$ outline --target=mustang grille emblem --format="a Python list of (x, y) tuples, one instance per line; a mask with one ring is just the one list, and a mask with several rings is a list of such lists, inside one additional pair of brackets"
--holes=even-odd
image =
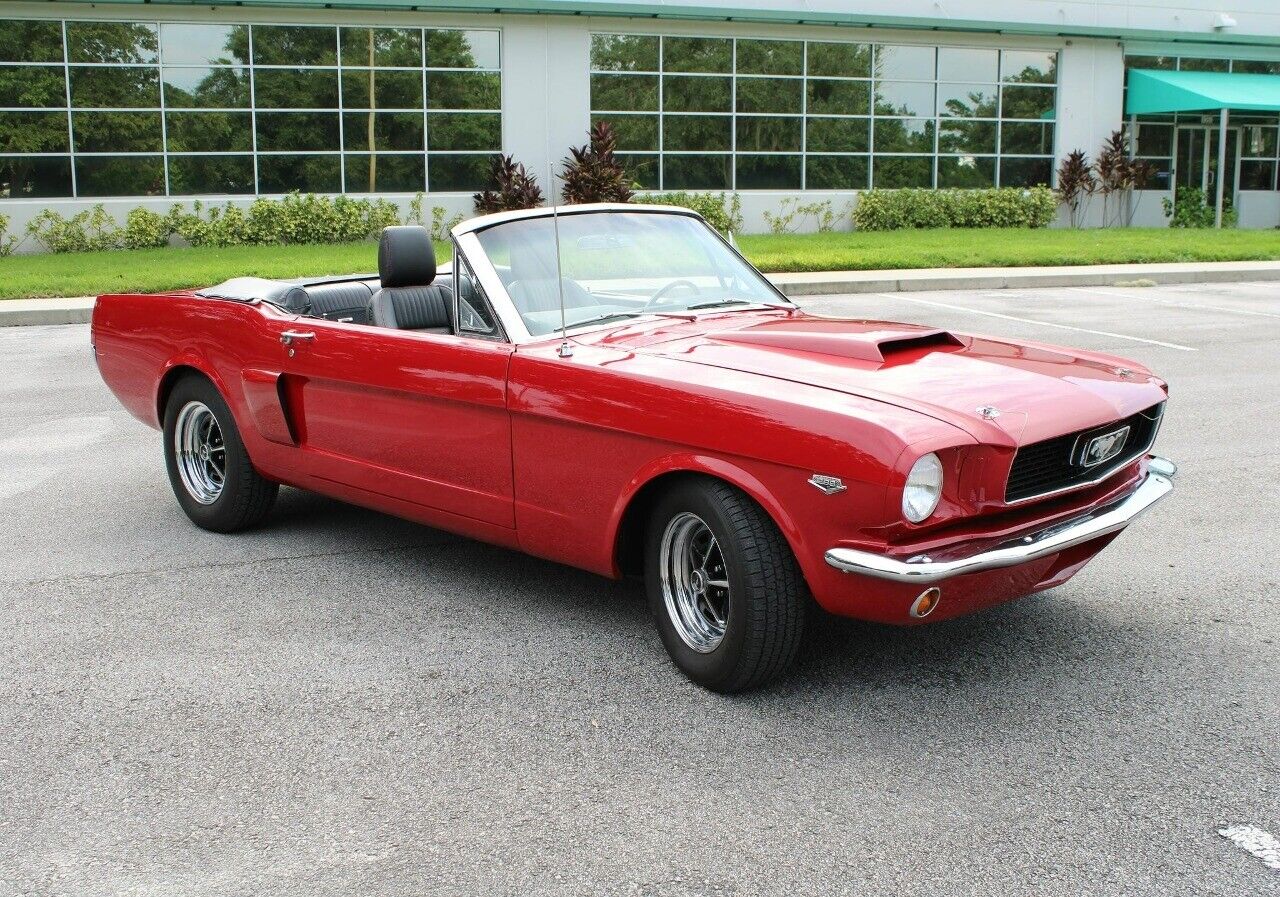
[(1112, 459), (1121, 453), (1124, 447), (1130, 431), (1130, 426), (1125, 426), (1120, 429), (1096, 436), (1088, 440), (1085, 444), (1079, 455), (1077, 463), (1081, 466), (1088, 468), (1096, 466)]

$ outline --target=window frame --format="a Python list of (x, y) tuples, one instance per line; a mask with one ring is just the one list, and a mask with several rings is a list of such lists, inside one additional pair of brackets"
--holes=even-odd
[[(383, 26), (334, 22), (258, 21), (196, 21), (188, 19), (108, 19), (74, 16), (0, 18), (0, 21), (50, 23), (61, 39), (61, 58), (0, 63), (56, 71), (61, 83), (57, 96), (46, 97), (47, 105), (25, 107), (1, 106), (0, 112), (54, 113), (65, 117), (66, 151), (42, 153), (3, 153), (5, 159), (37, 159), (57, 157), (66, 163), (70, 179), (48, 198), (100, 198), (80, 188), (76, 171), (82, 164), (101, 167), (107, 159), (136, 159), (148, 165), (160, 157), (164, 184), (147, 195), (171, 197), (208, 196), (245, 197), (278, 195), (275, 185), (264, 186), (263, 161), (278, 156), (334, 157), (339, 174), (335, 192), (367, 194), (367, 186), (347, 183), (347, 157), (353, 155), (421, 155), (422, 179), (410, 192), (470, 193), (483, 185), (436, 187), (432, 172), (433, 161), (452, 180), (478, 164), (460, 163), (458, 156), (488, 159), (501, 150), (502, 115), (501, 99), (505, 37), (503, 26), (449, 25), (391, 26), (396, 30), (417, 34), (418, 66), (375, 65), (371, 70), (420, 75), (421, 103), (411, 108), (346, 107), (342, 87), (343, 74), (370, 71), (369, 67), (342, 64), (342, 32)], [(75, 116), (85, 114), (158, 114), (157, 148), (131, 151), (83, 150), (77, 146)], [(344, 132), (347, 112), (406, 112), (420, 117), (423, 136), (421, 149), (347, 149)], [(248, 114), (249, 147), (189, 150), (172, 146), (168, 133), (169, 113)], [(156, 48), (143, 47), (147, 61), (128, 60), (111, 62), (73, 60), (69, 33), (81, 24), (148, 28)], [(258, 74), (298, 70), (332, 73), (338, 91), (332, 107), (267, 107), (259, 104)], [(119, 106), (78, 103), (71, 92), (74, 75), (101, 68), (115, 73), (130, 69), (145, 70), (154, 82), (155, 97), (140, 105)], [(254, 36), (276, 28), (306, 28), (332, 32), (335, 54), (332, 63), (302, 66), (286, 65), (277, 59), (258, 61)], [(259, 136), (259, 113), (334, 115), (337, 119), (337, 143), (310, 149), (286, 146), (266, 150)], [(179, 188), (171, 171), (175, 162), (188, 166), (194, 157), (252, 157), (252, 183), (248, 192), (220, 193)], [(498, 117), (498, 143), (489, 149), (431, 149), (429, 117), (444, 111), (452, 115), (478, 114)], [(428, 92), (432, 74), (480, 73), (494, 77), (498, 101), (481, 109), (438, 109), (431, 107)], [(244, 59), (214, 53), (201, 65), (187, 52), (171, 63), (166, 60), (165, 29), (208, 25), (225, 39), (244, 28)], [(227, 105), (223, 96), (201, 106), (195, 96), (199, 83), (190, 92), (192, 99), (170, 103), (169, 74), (202, 73), (201, 82), (223, 71), (234, 71), (239, 85), (235, 105)], [(427, 50), (436, 32), (485, 35), (476, 66), (432, 65)], [(137, 196), (134, 192), (110, 195)]]
[[(995, 159), (994, 183), (1002, 184), (1001, 160), (1018, 160), (1018, 168), (1049, 163), (1049, 185), (1056, 177), (1061, 46), (1039, 47), (964, 44), (890, 43), (869, 40), (753, 35), (716, 35), (591, 30), (588, 66), (591, 121), (646, 115), (656, 119), (656, 148), (626, 150), (625, 155), (655, 166), (654, 190), (860, 190), (876, 183), (876, 160), (925, 156), (930, 158), (926, 187), (939, 185), (939, 167), (967, 157), (982, 165), (986, 159)], [(730, 145), (713, 153), (727, 156), (728, 181), (695, 185), (672, 179), (668, 171), (678, 169), (678, 157), (696, 151), (670, 148), (667, 131), (671, 117), (684, 115), (730, 119)], [(1001, 136), (1004, 121), (1023, 123), (1024, 119), (1006, 119), (1003, 104), (1004, 91), (1011, 87), (1035, 87), (1052, 100), (1052, 114), (1035, 120), (1052, 131), (1051, 145), (1045, 153), (1005, 153)], [(667, 109), (667, 81), (671, 78), (692, 79), (700, 77), (728, 78), (730, 90), (729, 108), (713, 112)], [(704, 38), (731, 40), (731, 62), (728, 72), (701, 72), (682, 65), (679, 71), (667, 69), (667, 41)], [(800, 73), (767, 75), (741, 70), (740, 45), (758, 41), (769, 43), (790, 42), (802, 45)], [(800, 119), (800, 148), (754, 151), (739, 142), (739, 121), (752, 118)], [(593, 99), (609, 77), (657, 77), (658, 109), (605, 109)], [(794, 110), (773, 112), (743, 111), (740, 107), (740, 86), (755, 79), (799, 80), (800, 101)], [(799, 156), (799, 181), (785, 186), (747, 187), (739, 184), (738, 172), (745, 158), (763, 155)], [(867, 121), (867, 147), (847, 151), (808, 148), (810, 123), (833, 118), (855, 118)], [(847, 157), (852, 171), (864, 160), (867, 167), (867, 183), (863, 187), (810, 187), (808, 174), (812, 162), (833, 157)], [(945, 122), (992, 122), (995, 146), (975, 153), (947, 151), (939, 140)], [(994, 80), (942, 78), (940, 69), (949, 50), (994, 53)], [(867, 108), (851, 112), (831, 111), (828, 102), (811, 109), (814, 84), (844, 82), (862, 85)], [(933, 102), (908, 117), (878, 102), (879, 85), (900, 82), (905, 89), (917, 84), (920, 93), (931, 87)], [(921, 145), (877, 151), (876, 123), (906, 119), (930, 123), (920, 134)], [(883, 78), (878, 58), (884, 47), (918, 48), (933, 59), (931, 71), (900, 71)], [(646, 41), (657, 41), (655, 70), (635, 65), (621, 58), (604, 61), (595, 55), (599, 46), (611, 53), (629, 39), (649, 50)], [(981, 89), (990, 97), (968, 117), (945, 114), (939, 107), (940, 98), (955, 92), (955, 87)], [(1006, 71), (1006, 54), (1029, 54), (1045, 59), (1039, 80), (1024, 82), (1015, 79), (1023, 72)], [(865, 56), (867, 70), (847, 75), (831, 74), (826, 56), (853, 60)], [(824, 63), (815, 71), (810, 64), (811, 47), (822, 46)], [(832, 44), (853, 48), (846, 52), (829, 50)]]

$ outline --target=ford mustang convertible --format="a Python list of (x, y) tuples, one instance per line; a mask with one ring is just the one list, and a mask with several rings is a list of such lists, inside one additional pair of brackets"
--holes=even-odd
[(1136, 363), (1101, 354), (895, 323), (814, 316), (794, 306), (695, 213), (667, 207), (587, 205), (480, 216), (452, 230), (452, 261), (439, 266), (424, 228), (388, 227), (380, 240), (377, 274), (292, 282), (239, 278), (200, 291), (100, 296), (93, 313), (93, 349), (102, 377), (132, 414), (161, 431), (169, 478), (183, 512), (199, 527), (226, 533), (263, 523), (283, 483), (612, 577), (641, 573), (662, 640), (676, 665), (695, 682), (724, 693), (755, 687), (778, 675), (794, 657), (813, 604), (834, 614), (903, 625), (945, 619), (1062, 584), (1172, 487), (1175, 465), (1150, 453), (1165, 409), (1166, 384)]

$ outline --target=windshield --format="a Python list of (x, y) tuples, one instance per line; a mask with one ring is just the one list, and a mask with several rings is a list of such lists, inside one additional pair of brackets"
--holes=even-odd
[[(555, 223), (550, 216), (518, 220), (485, 229), (476, 235), (531, 335), (546, 335), (560, 328), (562, 292), (566, 325), (570, 327), (596, 321), (618, 320), (648, 314), (676, 313), (762, 304), (782, 305), (784, 301), (755, 270), (738, 257), (701, 220), (680, 214), (611, 211), (560, 215)], [(561, 283), (557, 285), (556, 238), (558, 227)]]

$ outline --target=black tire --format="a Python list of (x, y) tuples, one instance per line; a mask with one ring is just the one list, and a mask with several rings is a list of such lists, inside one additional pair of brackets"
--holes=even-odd
[[(260, 524), (270, 512), (278, 491), (278, 484), (264, 479), (253, 467), (227, 404), (213, 384), (204, 377), (192, 374), (183, 377), (175, 384), (167, 398), (164, 415), (164, 452), (169, 479), (177, 501), (191, 521), (203, 529), (228, 534)], [(199, 410), (193, 403), (199, 403), (211, 412), (219, 430), (224, 474), (220, 487), (212, 500), (202, 502), (188, 485), (179, 469), (179, 460), (175, 437), (184, 407)]]
[[(708, 478), (691, 478), (678, 483), (656, 502), (648, 527), (645, 545), (645, 579), (649, 605), (668, 653), (682, 672), (699, 685), (719, 693), (734, 693), (758, 687), (780, 676), (793, 660), (801, 643), (809, 598), (802, 575), (787, 541), (767, 513), (746, 494), (723, 482)], [(689, 520), (691, 514), (704, 524), (719, 545), (721, 563), (712, 567), (730, 584), (722, 635), (714, 647), (697, 650), (680, 633), (680, 625), (669, 610), (663, 579), (663, 543), (669, 539), (669, 529)]]

